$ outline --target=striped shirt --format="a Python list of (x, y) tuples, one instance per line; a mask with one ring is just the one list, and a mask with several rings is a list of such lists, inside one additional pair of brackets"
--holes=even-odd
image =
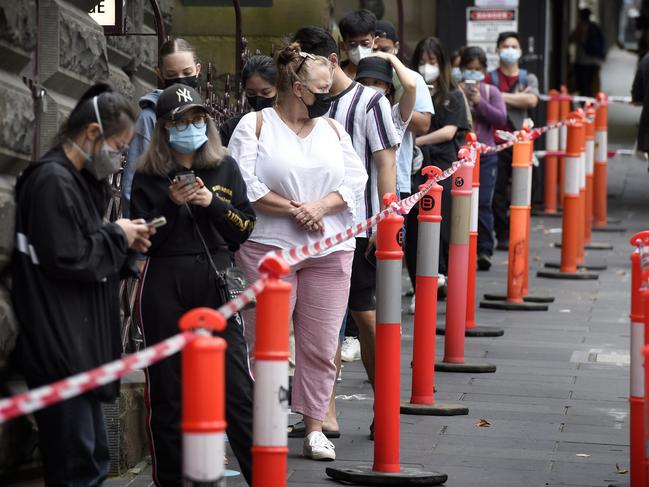
[(381, 208), (377, 186), (378, 172), (375, 167), (373, 153), (382, 150), (387, 149), (400, 144), (401, 139), (392, 120), (392, 111), (389, 101), (381, 94), (354, 81), (347, 89), (332, 98), (332, 103), (328, 116), (343, 125), (352, 140), (352, 145), (364, 164), (369, 177), (364, 193), (357, 201), (357, 221), (362, 221), (379, 212)]

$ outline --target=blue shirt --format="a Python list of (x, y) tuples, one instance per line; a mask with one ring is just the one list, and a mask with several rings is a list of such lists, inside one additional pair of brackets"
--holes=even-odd
[[(406, 130), (401, 145), (397, 162), (397, 189), (398, 193), (411, 193), (411, 188), (412, 156), (414, 140), (413, 135), (410, 130)], [(409, 70), (416, 82), (416, 97), (414, 107), (414, 112), (434, 114), (434, 109), (430, 93), (425, 81), (421, 75), (413, 70)], [(395, 82), (396, 93), (400, 95), (403, 91), (397, 78)], [(394, 76), (396, 79), (396, 72)]]

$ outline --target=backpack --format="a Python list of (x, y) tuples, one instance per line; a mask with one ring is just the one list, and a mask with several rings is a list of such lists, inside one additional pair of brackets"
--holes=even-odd
[[(518, 80), (510, 89), (510, 93), (513, 93), (517, 86), (520, 85), (526, 88), (528, 85), (528, 71), (524, 69), (519, 69), (519, 76)], [(495, 69), (491, 71), (490, 70), (489, 74), (491, 78), (491, 84), (499, 88), (499, 74), (497, 69)]]

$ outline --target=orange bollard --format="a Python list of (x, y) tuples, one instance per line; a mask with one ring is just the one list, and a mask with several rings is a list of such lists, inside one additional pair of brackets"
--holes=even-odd
[[(503, 328), (476, 326), (475, 320), (476, 300), (475, 293), (476, 289), (477, 257), (478, 231), (479, 205), (480, 177), (480, 151), (476, 148), (476, 155), (472, 178), (471, 217), (470, 222), (469, 245), (468, 277), (466, 323), (465, 336), (470, 337), (497, 337), (505, 335)], [(466, 141), (468, 145), (477, 144), (477, 138), (473, 132), (466, 135)]]
[[(559, 118), (562, 121), (567, 119), (571, 108), (571, 99), (566, 86), (561, 84), (560, 91)], [(565, 171), (565, 166), (566, 156), (564, 155), (559, 157), (559, 207), (563, 206)], [(560, 128), (560, 135), (559, 150), (565, 153), (567, 145), (567, 128), (565, 125)]]
[[(549, 129), (546, 135), (546, 149), (548, 153), (545, 158), (544, 165), (544, 211), (541, 216), (558, 215), (558, 200), (559, 166), (557, 153), (559, 149), (559, 136), (560, 128)], [(547, 125), (551, 125), (559, 122), (560, 104), (559, 92), (556, 90), (550, 90), (549, 94), (550, 98), (547, 104), (547, 115), (546, 117)]]
[[(472, 198), (472, 182), (474, 162), (462, 165), (453, 175), (451, 195), (452, 195), (451, 230), (449, 253), (449, 267), (445, 328), (444, 361), (436, 363), (435, 370), (449, 372), (461, 372), (486, 373), (495, 372), (496, 365), (480, 363), (466, 363), (464, 355), (466, 319), (469, 258), (469, 240)], [(465, 146), (460, 151), (470, 151), (469, 147)]]
[[(642, 439), (644, 443), (643, 473), (645, 480), (645, 486), (649, 479), (649, 401), (644, 401), (644, 406), (643, 417), (645, 428), (644, 434)], [(649, 390), (649, 346), (644, 346), (642, 350), (644, 369), (644, 381), (643, 386), (645, 391)], [(645, 293), (644, 297), (645, 311), (645, 330), (649, 329), (649, 319), (647, 319), (649, 311), (649, 293)]]
[(585, 169), (585, 216), (584, 241), (587, 249), (592, 242), (593, 206), (593, 183), (594, 161), (595, 131), (595, 124), (594, 119), (595, 115), (595, 111), (593, 107), (589, 105), (586, 110), (586, 115), (585, 124), (586, 128), (585, 139), (585, 156), (586, 160)]
[[(377, 268), (377, 292), (376, 343), (374, 419), (375, 419), (374, 460), (373, 466), (361, 466), (353, 468), (326, 468), (326, 474), (336, 480), (358, 485), (439, 485), (447, 481), (448, 475), (400, 466), (400, 351), (402, 259), (403, 216), (393, 213), (378, 223), (376, 248)], [(386, 194), (383, 198), (384, 205), (388, 206), (398, 200), (395, 194)]]
[[(401, 414), (434, 415), (452, 415), (469, 414), (466, 406), (442, 403), (434, 400), (434, 362), (430, 357), (435, 357), (436, 337), (438, 272), (442, 195), (443, 187), (435, 182), (425, 196), (420, 200), (418, 219), (419, 224), (417, 248), (417, 267), (413, 346), (412, 389), (410, 402), (401, 402)], [(441, 175), (442, 170), (434, 166), (427, 166), (422, 169), (422, 175), (428, 176), (428, 181), (418, 188), (422, 191), (431, 179)]]
[(261, 260), (259, 272), (268, 274), (269, 278), (262, 292), (258, 295), (256, 308), (257, 322), (255, 352), (255, 377), (252, 460), (253, 478), (253, 487), (282, 487), (286, 485), (287, 469), (288, 385), (289, 335), (290, 297), (291, 285), (279, 279), (289, 273), (289, 266), (284, 260), (275, 256), (269, 256)]
[(549, 309), (546, 303), (554, 301), (553, 297), (537, 297), (527, 296), (528, 292), (527, 288), (528, 271), (531, 198), (531, 179), (533, 144), (531, 140), (517, 140), (513, 147), (512, 168), (512, 195), (510, 209), (510, 231), (507, 296), (500, 295), (485, 294), (485, 300), (480, 303), (481, 308), (504, 310), (539, 311), (545, 311)]
[(585, 216), (586, 204), (585, 200), (586, 186), (586, 180), (585, 176), (586, 168), (586, 145), (585, 141), (586, 125), (584, 114), (582, 108), (576, 111), (582, 123), (581, 131), (584, 133), (580, 135), (579, 139), (581, 143), (580, 151), (579, 170), (579, 207), (577, 224), (578, 230), (576, 234), (577, 244), (577, 266), (583, 266), (585, 257), (584, 253), (585, 237)]
[[(566, 169), (564, 193), (564, 208), (562, 226), (561, 261), (559, 265), (559, 271), (539, 271), (536, 276), (544, 278), (586, 280), (598, 279), (598, 275), (584, 272), (577, 272), (577, 261), (579, 237), (583, 237), (583, 227), (579, 227), (581, 206), (580, 197), (580, 188), (581, 168), (583, 164), (582, 149), (585, 132), (583, 121), (579, 118), (579, 114), (575, 112), (570, 117), (578, 120), (568, 126), (568, 138), (566, 156)], [(545, 267), (556, 267), (556, 265), (548, 264)]]
[(210, 335), (208, 331), (223, 331), (226, 326), (226, 321), (222, 315), (216, 311), (208, 308), (196, 308), (184, 314), (180, 319), (179, 326), (182, 331), (194, 330), (201, 335), (189, 342), (182, 351), (182, 422), (183, 486), (222, 485), (225, 471), (223, 460), (225, 453), (225, 351), (227, 347), (225, 340)]
[(630, 368), (630, 392), (629, 396), (630, 410), (630, 465), (631, 485), (641, 487), (647, 487), (647, 473), (644, 467), (644, 463), (646, 455), (644, 439), (645, 423), (644, 413), (645, 401), (645, 391), (643, 381), (643, 355), (642, 350), (645, 345), (649, 344), (646, 340), (649, 330), (645, 325), (649, 319), (649, 288), (643, 285), (648, 277), (640, 261), (649, 259), (649, 231), (644, 231), (636, 234), (630, 239), (630, 243), (634, 249), (631, 255), (631, 308), (630, 319), (631, 323), (630, 346), (631, 361)]
[(601, 92), (597, 94), (597, 104), (595, 126), (595, 152), (594, 175), (594, 214), (593, 231), (604, 232), (623, 232), (627, 230), (620, 227), (614, 227), (609, 224), (614, 221), (609, 221), (607, 217), (607, 166), (608, 152), (607, 141), (608, 133), (607, 129), (608, 107), (608, 96)]

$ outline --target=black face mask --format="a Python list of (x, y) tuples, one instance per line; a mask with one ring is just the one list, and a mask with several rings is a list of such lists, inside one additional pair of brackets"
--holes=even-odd
[(328, 93), (314, 93), (309, 90), (314, 96), (315, 100), (312, 105), (308, 105), (305, 103), (303, 98), (301, 98), (307, 109), (309, 118), (316, 118), (325, 115), (328, 111), (330, 107), (332, 102), (331, 97)]
[(165, 89), (175, 84), (181, 84), (196, 89), (198, 85), (198, 78), (196, 74), (191, 76), (181, 77), (182, 78), (165, 79), (164, 81)]
[(274, 97), (250, 96), (246, 95), (247, 101), (250, 107), (255, 111), (259, 111), (265, 108), (273, 107)]

